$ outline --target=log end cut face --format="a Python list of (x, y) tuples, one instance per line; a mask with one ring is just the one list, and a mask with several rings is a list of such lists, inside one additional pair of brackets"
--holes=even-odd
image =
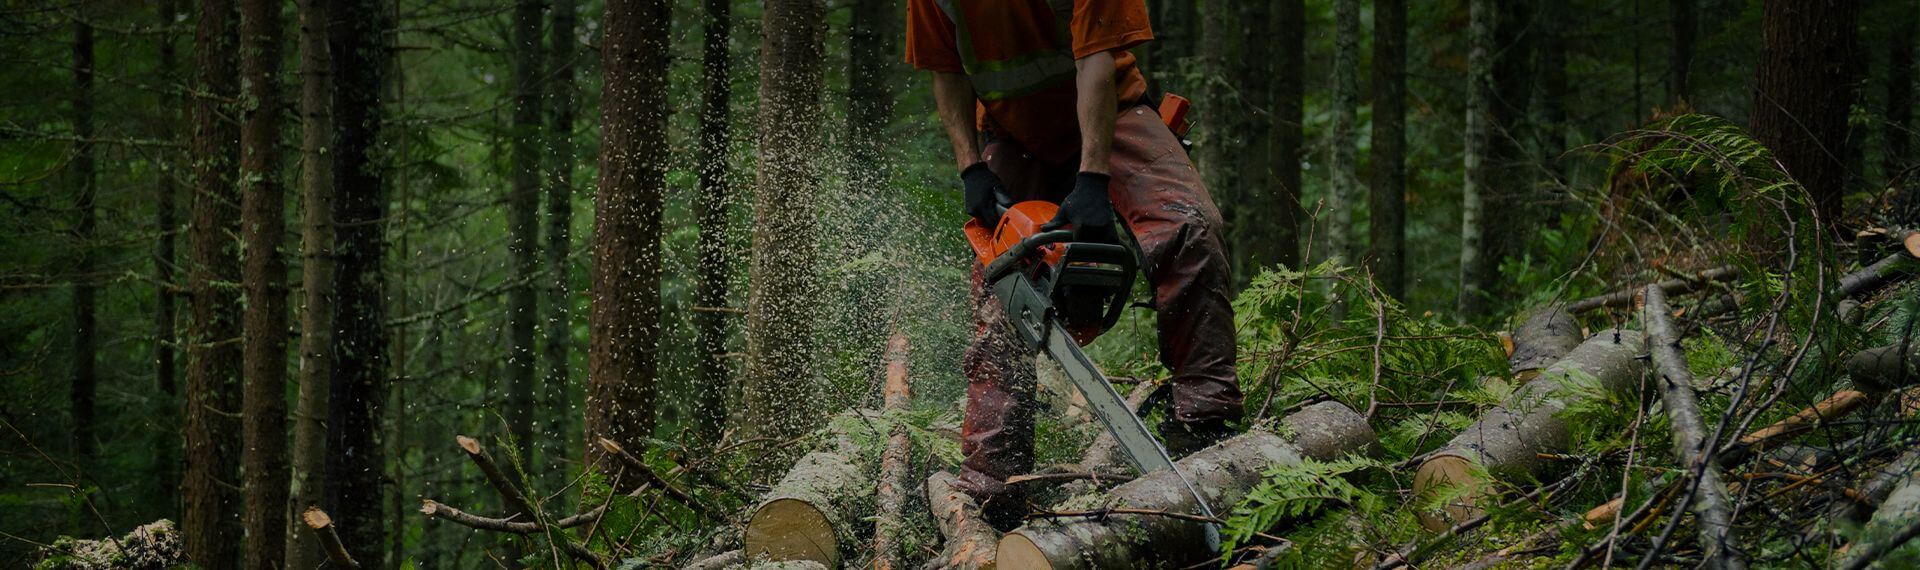
[(826, 514), (808, 502), (784, 498), (769, 501), (756, 510), (747, 527), (744, 538), (745, 552), (749, 557), (783, 561), (801, 560), (818, 562), (828, 568), (839, 568), (840, 557), (833, 524)]
[(996, 566), (1010, 570), (1050, 570), (1055, 567), (1043, 550), (1030, 539), (1018, 532), (1007, 535), (1000, 541)]
[(1477, 500), (1487, 492), (1488, 482), (1475, 474), (1480, 471), (1466, 458), (1455, 455), (1442, 455), (1422, 463), (1415, 476), (1414, 487), (1416, 494), (1445, 491), (1454, 496), (1450, 498), (1437, 510), (1422, 510), (1417, 514), (1421, 525), (1431, 531), (1444, 531), (1455, 525), (1480, 515), (1482, 511), (1476, 506)]

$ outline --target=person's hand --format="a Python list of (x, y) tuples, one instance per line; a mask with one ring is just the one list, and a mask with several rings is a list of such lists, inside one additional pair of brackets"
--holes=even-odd
[(962, 171), (961, 176), (964, 189), (964, 207), (967, 214), (978, 221), (990, 231), (996, 227), (1000, 216), (996, 195), (1005, 193), (1004, 186), (1000, 178), (989, 169), (985, 161), (975, 163)]
[(1054, 218), (1041, 227), (1041, 231), (1048, 231), (1071, 225), (1077, 241), (1107, 243), (1118, 243), (1118, 236), (1114, 226), (1114, 218), (1111, 200), (1108, 193), (1110, 178), (1106, 173), (1080, 172), (1076, 178), (1074, 188), (1062, 203)]

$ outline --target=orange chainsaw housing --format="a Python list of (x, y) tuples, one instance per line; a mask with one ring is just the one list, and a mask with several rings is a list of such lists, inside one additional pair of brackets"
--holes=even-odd
[[(1057, 204), (1039, 200), (1019, 202), (1004, 212), (995, 228), (991, 232), (976, 219), (968, 219), (963, 229), (969, 244), (976, 255), (977, 263), (983, 268), (1022, 240), (1041, 232), (1040, 227), (1055, 216), (1059, 208)], [(1041, 262), (1051, 265), (1058, 263), (1065, 251), (1061, 245), (1044, 246), (1045, 252)]]

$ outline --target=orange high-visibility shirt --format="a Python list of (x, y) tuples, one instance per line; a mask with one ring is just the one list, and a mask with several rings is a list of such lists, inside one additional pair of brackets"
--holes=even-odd
[(968, 74), (980, 101), (977, 115), (980, 128), (1010, 138), (1046, 161), (1060, 163), (1078, 159), (1080, 136), (1077, 122), (1074, 60), (1109, 50), (1115, 54), (1117, 97), (1123, 108), (1141, 101), (1147, 85), (1129, 49), (1154, 38), (1144, 0), (909, 0), (907, 14), (906, 62), (922, 70)]

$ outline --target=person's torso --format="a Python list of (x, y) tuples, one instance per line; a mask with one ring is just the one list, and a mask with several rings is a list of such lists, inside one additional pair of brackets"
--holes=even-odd
[[(1077, 158), (1080, 136), (1077, 118), (1076, 69), (1071, 28), (1074, 0), (933, 0), (955, 25), (955, 38), (962, 63), (980, 101), (979, 128), (1009, 138), (1048, 161), (1057, 163)], [(1145, 93), (1145, 81), (1131, 52), (1116, 51), (1116, 91), (1122, 109), (1140, 101)]]

